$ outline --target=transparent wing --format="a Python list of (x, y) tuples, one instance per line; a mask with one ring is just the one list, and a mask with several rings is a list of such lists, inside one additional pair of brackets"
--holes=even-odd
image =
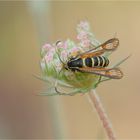
[(86, 68), (77, 68), (77, 70), (81, 72), (90, 73), (98, 75), (107, 77), (113, 79), (120, 79), (124, 76), (123, 75), (122, 71), (118, 68), (113, 68), (109, 69), (105, 68), (94, 68), (90, 67), (92, 68), (88, 67), (84, 67)]
[[(113, 68), (117, 67), (129, 58), (131, 55), (128, 55), (128, 56), (124, 58), (115, 64), (116, 65), (110, 66)], [(101, 81), (99, 82), (103, 82), (109, 80), (111, 79), (107, 77), (103, 77)]]
[(117, 48), (119, 44), (119, 40), (117, 38), (113, 38), (111, 39), (110, 39), (101, 45), (102, 48), (108, 51), (112, 51), (116, 49)]
[(106, 41), (106, 42), (102, 44), (97, 47), (83, 53), (78, 55), (77, 57), (85, 58), (89, 57), (102, 55), (102, 54), (106, 52), (113, 51), (117, 48), (119, 44), (119, 40), (117, 38), (113, 38)]

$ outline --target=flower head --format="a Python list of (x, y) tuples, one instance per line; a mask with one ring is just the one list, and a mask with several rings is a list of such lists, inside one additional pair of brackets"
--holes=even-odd
[[(103, 81), (109, 79), (109, 78), (102, 77), (101, 75), (97, 74), (85, 73), (78, 71), (72, 71), (74, 70), (68, 68), (68, 63), (71, 58), (75, 57), (84, 52), (92, 48), (96, 47), (100, 45), (99, 41), (95, 39), (95, 37), (91, 31), (90, 30), (89, 22), (83, 21), (77, 26), (77, 33), (78, 31), (77, 39), (80, 43), (76, 43), (68, 38), (66, 41), (57, 41), (56, 44), (46, 44), (42, 47), (41, 51), (41, 55), (42, 57), (41, 62), (40, 62), (43, 75), (43, 78), (47, 81), (51, 82), (53, 86), (51, 87), (56, 90), (53, 90), (55, 91), (48, 93), (43, 94), (46, 95), (52, 95), (56, 94), (69, 95), (73, 95), (77, 93), (85, 93), (92, 89), (96, 88), (99, 83), (101, 82), (101, 77)], [(69, 88), (69, 92), (65, 92), (62, 90), (65, 86)], [(60, 87), (60, 90), (57, 89)]]

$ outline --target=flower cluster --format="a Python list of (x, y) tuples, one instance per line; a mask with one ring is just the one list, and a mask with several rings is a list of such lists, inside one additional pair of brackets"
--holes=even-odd
[[(77, 93), (85, 93), (92, 89), (96, 88), (99, 82), (100, 76), (98, 75), (86, 73), (76, 72), (72, 72), (71, 70), (67, 70), (64, 68), (64, 64), (66, 64), (71, 56), (75, 56), (79, 53), (85, 52), (85, 50), (89, 50), (91, 46), (92, 48), (100, 45), (100, 42), (98, 41), (90, 30), (89, 22), (83, 21), (77, 26), (77, 33), (78, 31), (77, 37), (78, 43), (76, 43), (68, 38), (66, 41), (58, 41), (54, 44), (46, 44), (42, 47), (41, 52), (41, 62), (40, 62), (43, 75), (43, 79), (52, 83), (52, 88), (56, 90), (52, 90), (54, 92), (44, 93), (44, 95), (54, 95), (60, 93), (58, 94), (67, 95), (73, 95)], [(58, 87), (61, 87), (60, 90), (64, 87), (66, 87), (70, 88), (69, 92), (63, 92), (65, 91), (58, 92)]]
[(84, 21), (81, 21), (79, 25), (77, 27), (77, 31), (78, 33), (77, 38), (80, 42), (79, 45), (85, 49), (90, 48), (90, 46), (97, 46), (101, 43), (99, 41), (95, 39), (95, 37), (91, 31), (90, 28), (89, 23)]

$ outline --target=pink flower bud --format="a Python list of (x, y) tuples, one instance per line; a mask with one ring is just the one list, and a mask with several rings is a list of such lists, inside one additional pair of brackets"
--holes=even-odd
[(46, 54), (44, 58), (46, 62), (47, 63), (53, 60), (53, 54), (51, 53), (47, 54)]
[(84, 39), (87, 39), (88, 38), (88, 34), (84, 31), (82, 31), (77, 35), (77, 39), (80, 41)]
[(49, 44), (46, 44), (42, 46), (42, 49), (44, 50), (48, 50), (53, 47)]
[(79, 25), (78, 24), (78, 28), (80, 28), (87, 31), (89, 30), (89, 23), (85, 21), (81, 21)]

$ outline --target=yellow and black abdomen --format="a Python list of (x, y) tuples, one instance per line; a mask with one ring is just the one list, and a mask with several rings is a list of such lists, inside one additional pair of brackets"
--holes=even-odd
[(108, 66), (109, 62), (109, 61), (106, 57), (102, 56), (94, 56), (96, 57), (91, 57), (82, 59), (83, 61), (83, 67), (104, 67)]
[(80, 69), (78, 68), (93, 67), (104, 67), (108, 66), (109, 62), (109, 61), (106, 57), (102, 56), (94, 56), (96, 57), (81, 58), (73, 58), (68, 61), (67, 66), (67, 67), (73, 71), (78, 70)]

